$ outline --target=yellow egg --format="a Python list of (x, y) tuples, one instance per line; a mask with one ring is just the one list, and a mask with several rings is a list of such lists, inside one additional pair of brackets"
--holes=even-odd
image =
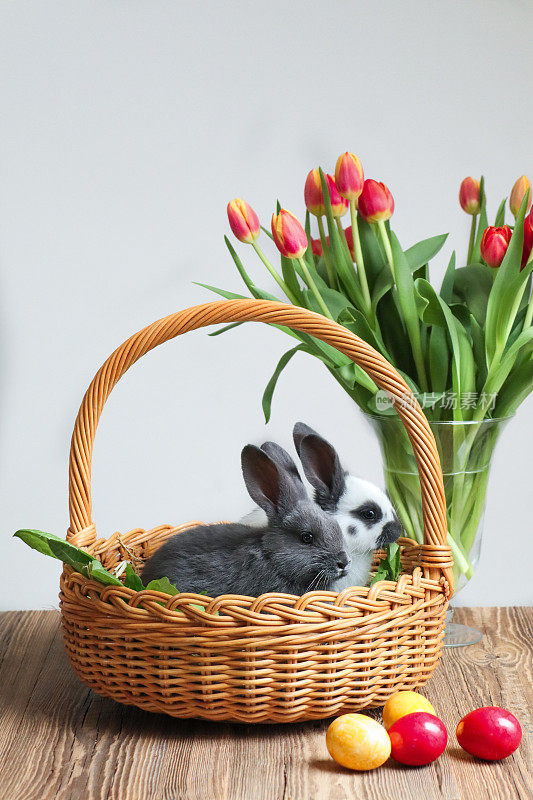
[(369, 770), (381, 766), (388, 758), (391, 751), (391, 744), (389, 736), (382, 725), (366, 715), (356, 713), (343, 715), (332, 722), (326, 733), (326, 745), (330, 755), (338, 763), (345, 767), (357, 770)]
[(383, 710), (383, 723), (387, 731), (398, 719), (409, 714), (417, 712), (426, 712), (437, 716), (435, 710), (432, 705), (427, 699), (416, 692), (407, 690), (397, 692), (387, 700)]

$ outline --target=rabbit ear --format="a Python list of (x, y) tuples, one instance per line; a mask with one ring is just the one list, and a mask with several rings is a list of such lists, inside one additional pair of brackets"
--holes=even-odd
[(336, 451), (330, 443), (313, 431), (302, 437), (299, 442), (299, 454), (306, 477), (315, 489), (315, 499), (319, 506), (327, 511), (334, 511), (346, 487), (345, 474)]
[(293, 439), (296, 450), (300, 457), (300, 451), (301, 443), (304, 437), (311, 434), (318, 436), (318, 434), (311, 428), (303, 422), (298, 422), (294, 425), (293, 432)]
[(276, 517), (282, 517), (293, 508), (297, 501), (308, 497), (305, 488), (301, 480), (282, 468), (263, 450), (253, 445), (246, 445), (241, 455), (242, 470), (246, 486), (251, 497), (266, 513), (269, 518)]
[(300, 482), (302, 482), (302, 480), (295, 462), (286, 450), (276, 443), (268, 441), (262, 444), (261, 448), (274, 462), (291, 476)]

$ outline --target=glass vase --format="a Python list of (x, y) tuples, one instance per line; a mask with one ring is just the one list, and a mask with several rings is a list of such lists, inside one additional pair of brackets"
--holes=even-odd
[[(447, 510), (448, 540), (454, 559), (455, 595), (466, 585), (473, 575), (480, 557), (487, 489), (493, 453), (502, 430), (511, 417), (478, 421), (428, 421), (435, 437), (442, 467)], [(422, 544), (423, 528), (420, 482), (413, 451), (404, 426), (396, 412), (389, 415), (364, 414), (377, 435), (382, 455), (385, 481), (390, 498), (404, 527), (407, 536)], [(460, 646), (477, 642), (482, 638), (482, 633), (472, 628), (451, 621), (453, 610), (448, 615), (444, 645), (449, 646)]]

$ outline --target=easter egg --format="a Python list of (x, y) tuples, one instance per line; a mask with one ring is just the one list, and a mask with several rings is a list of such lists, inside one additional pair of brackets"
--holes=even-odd
[(447, 741), (447, 731), (442, 721), (434, 715), (426, 712), (414, 712), (399, 719), (391, 726), (388, 732), (391, 743), (391, 755), (397, 761), (405, 765), (418, 766), (429, 764), (439, 757), (445, 749)]
[(335, 761), (345, 767), (356, 770), (370, 770), (380, 766), (388, 759), (391, 751), (391, 743), (388, 735), (383, 726), (366, 715), (353, 713), (343, 715), (333, 721), (328, 728), (326, 735), (326, 745), (329, 753)]
[(457, 739), (461, 747), (469, 753), (484, 760), (499, 760), (507, 757), (517, 749), (523, 736), (520, 724), (513, 714), (500, 707), (483, 707), (475, 710), (466, 715), (459, 723), (456, 730)]
[(388, 699), (383, 710), (383, 724), (387, 731), (398, 719), (409, 714), (417, 712), (426, 712), (430, 714), (437, 715), (432, 705), (427, 699), (416, 692), (407, 690), (397, 692)]

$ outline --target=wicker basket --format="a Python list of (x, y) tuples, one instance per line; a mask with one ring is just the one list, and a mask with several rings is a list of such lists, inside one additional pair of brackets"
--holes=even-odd
[[(209, 303), (176, 313), (145, 327), (119, 347), (99, 370), (86, 393), (75, 424), (71, 447), (69, 496), (70, 524), (66, 539), (96, 555), (108, 569), (127, 557), (143, 561), (169, 536), (196, 523), (173, 527), (165, 524), (148, 531), (140, 529), (99, 539), (91, 517), (91, 457), (95, 433), (107, 396), (128, 368), (154, 347), (185, 332), (216, 323), (258, 321), (295, 328), (329, 343), (361, 366), (374, 381), (392, 397), (412, 443), (420, 474), (425, 532), (423, 545), (402, 539), (403, 572), (397, 582), (382, 581), (370, 587), (354, 587), (339, 593), (315, 590), (300, 597), (269, 592), (258, 598), (230, 595), (213, 598), (190, 594), (171, 595), (99, 584), (64, 566), (60, 594), (64, 640), (72, 667), (83, 682), (100, 694), (147, 710), (176, 716), (251, 722), (284, 722), (326, 717), (382, 705), (398, 689), (415, 689), (426, 684), (440, 658), (447, 605), (453, 586), (451, 550), (446, 545), (446, 511), (441, 469), (434, 438), (424, 415), (402, 378), (371, 346), (336, 323), (304, 309), (270, 301), (234, 300)], [(413, 403), (398, 402), (403, 396), (411, 396)]]

